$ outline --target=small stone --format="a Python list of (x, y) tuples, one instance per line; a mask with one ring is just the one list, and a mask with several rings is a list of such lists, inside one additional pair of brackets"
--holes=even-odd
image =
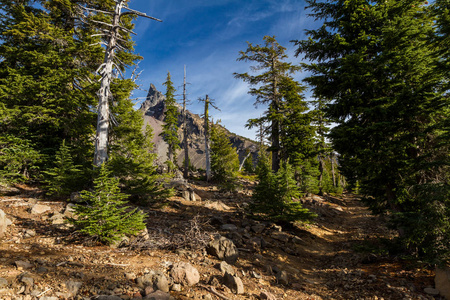
[(237, 248), (231, 240), (221, 236), (219, 236), (209, 243), (206, 249), (208, 253), (217, 257), (222, 260), (224, 260), (228, 263), (233, 264), (238, 260), (239, 252)]
[(277, 300), (275, 296), (272, 294), (268, 292), (263, 291), (262, 293), (261, 291), (260, 298), (262, 300)]
[(445, 297), (446, 299), (450, 299), (450, 266), (440, 268), (436, 268), (435, 275), (435, 288), (439, 290), (441, 295)]
[(173, 265), (171, 272), (171, 275), (175, 283), (181, 283), (181, 284), (190, 286), (194, 285), (198, 283), (200, 279), (200, 276), (198, 270), (190, 264), (184, 262), (180, 262)]
[(157, 291), (155, 292), (150, 294), (145, 297), (144, 299), (149, 300), (170, 300), (174, 299), (174, 298), (170, 296), (170, 294), (162, 292), (163, 291)]
[(136, 274), (131, 272), (127, 272), (124, 274), (126, 279), (129, 280), (135, 280), (136, 278)]
[(82, 282), (72, 281), (74, 280), (69, 280), (65, 283), (68, 291), (73, 297), (77, 295), (78, 292), (82, 285)]
[(290, 237), (288, 234), (281, 232), (276, 231), (271, 234), (271, 236), (272, 238), (285, 243), (289, 241)]
[(218, 269), (223, 273), (221, 274), (229, 273), (233, 275), (235, 275), (235, 271), (234, 271), (233, 267), (224, 261), (223, 261), (218, 265)]
[(221, 226), (221, 230), (228, 231), (237, 231), (237, 229), (238, 229), (236, 225), (232, 224), (224, 224)]
[(15, 261), (15, 264), (18, 269), (24, 270), (29, 269), (33, 267), (33, 265), (27, 261)]
[(281, 271), (276, 274), (276, 276), (277, 282), (284, 285), (288, 285), (289, 282), (288, 277), (288, 273), (285, 271)]
[(6, 279), (2, 278), (0, 278), (0, 289), (6, 288), (8, 285), (8, 281)]
[(251, 226), (252, 231), (258, 234), (262, 233), (266, 227), (266, 225), (262, 224), (258, 224)]
[(6, 231), (7, 225), (8, 227), (6, 215), (3, 210), (0, 209), (0, 237), (2, 237)]
[(238, 294), (243, 294), (244, 292), (244, 287), (241, 279), (238, 277), (228, 273), (225, 273), (224, 280), (225, 285), (229, 287), (233, 293)]
[(38, 204), (36, 204), (32, 206), (31, 210), (31, 214), (42, 214), (46, 212), (51, 210), (51, 207), (46, 205)]
[(40, 267), (36, 268), (36, 273), (43, 274), (43, 273), (47, 273), (48, 271), (48, 269), (42, 266), (38, 266)]
[(26, 231), (25, 229), (24, 236), (26, 238), (28, 238), (36, 236), (36, 231), (32, 229), (27, 229)]
[(206, 300), (213, 300), (213, 296), (212, 298), (211, 294), (207, 294), (203, 296), (203, 299)]
[(429, 295), (436, 296), (440, 294), (439, 290), (434, 288), (426, 288), (425, 287), (424, 292)]
[(172, 285), (171, 290), (177, 292), (181, 292), (182, 290), (182, 285), (177, 283), (176, 283)]

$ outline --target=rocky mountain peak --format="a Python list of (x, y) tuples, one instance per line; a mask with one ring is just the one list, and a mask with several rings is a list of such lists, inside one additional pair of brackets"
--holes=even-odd
[(165, 100), (165, 96), (162, 92), (158, 91), (154, 85), (155, 84), (150, 84), (150, 86), (146, 99), (142, 104), (140, 108), (141, 111), (146, 115), (152, 116), (159, 120), (163, 120), (163, 116), (165, 104), (164, 105)]
[[(161, 163), (166, 160), (167, 146), (160, 136), (164, 122), (165, 104), (166, 97), (151, 83), (146, 100), (142, 104), (140, 108), (144, 115), (144, 123), (152, 127), (154, 136), (153, 141), (155, 145), (155, 150)], [(200, 116), (187, 110), (187, 128), (189, 133), (188, 140), (188, 147), (190, 160), (192, 165), (197, 168), (205, 168), (204, 145), (204, 136), (203, 121)], [(247, 149), (251, 152), (253, 161), (256, 161), (258, 147), (256, 143), (227, 131), (231, 143), (238, 153), (241, 163), (247, 154)], [(179, 132), (178, 133), (180, 141), (183, 141), (183, 132), (181, 128), (182, 124), (182, 108), (178, 104), (178, 110), (179, 114), (178, 119)], [(184, 146), (182, 142), (180, 153), (177, 153), (178, 160), (178, 164), (182, 166), (184, 155)]]

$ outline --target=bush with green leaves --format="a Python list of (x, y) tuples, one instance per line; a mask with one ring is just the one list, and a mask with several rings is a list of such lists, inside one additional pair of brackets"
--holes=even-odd
[(294, 178), (294, 174), (291, 165), (283, 161), (280, 169), (275, 173), (272, 172), (266, 155), (261, 152), (257, 167), (257, 174), (259, 182), (255, 188), (253, 195), (253, 202), (249, 205), (250, 214), (274, 221), (288, 221), (288, 222), (309, 220), (316, 216), (307, 209), (302, 207), (301, 203), (297, 200), (302, 195)]
[(146, 227), (144, 222), (147, 215), (137, 209), (130, 209), (125, 200), (128, 196), (122, 193), (118, 187), (119, 179), (112, 177), (105, 164), (100, 167), (98, 176), (94, 181), (94, 191), (81, 191), (81, 197), (85, 203), (76, 205), (75, 208), (75, 218), (69, 220), (76, 226), (78, 231), (104, 243), (109, 244), (119, 240), (126, 235), (133, 235)]

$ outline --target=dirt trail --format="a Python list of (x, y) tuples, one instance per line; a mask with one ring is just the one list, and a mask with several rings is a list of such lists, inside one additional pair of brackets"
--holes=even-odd
[[(393, 234), (385, 227), (382, 219), (372, 216), (355, 196), (331, 197), (310, 196), (301, 201), (320, 216), (312, 223), (295, 226), (280, 226), (264, 222), (264, 230), (259, 233), (252, 231), (252, 226), (260, 223), (245, 217), (242, 208), (250, 200), (251, 182), (239, 193), (221, 193), (216, 186), (196, 181), (190, 183), (201, 200), (193, 202), (175, 196), (162, 208), (143, 208), (149, 216), (147, 225), (150, 237), (147, 247), (140, 247), (136, 244), (123, 248), (113, 248), (95, 245), (88, 245), (82, 240), (77, 240), (71, 228), (63, 224), (53, 224), (52, 218), (55, 213), (64, 211), (67, 203), (63, 201), (47, 201), (36, 189), (24, 187), (15, 194), (0, 196), (0, 207), (13, 222), (0, 244), (0, 277), (6, 279), (9, 285), (0, 289), (0, 299), (38, 299), (39, 297), (26, 298), (20, 279), (26, 274), (34, 278), (36, 295), (56, 296), (62, 299), (69, 298), (68, 280), (83, 283), (75, 299), (89, 299), (100, 294), (117, 294), (124, 299), (138, 299), (145, 294), (136, 284), (135, 278), (141, 276), (150, 270), (160, 270), (168, 274), (171, 264), (178, 261), (188, 261), (198, 269), (201, 275), (200, 285), (188, 287), (170, 293), (177, 299), (220, 299), (204, 287), (212, 288), (229, 299), (260, 299), (261, 291), (269, 292), (277, 299), (435, 299), (423, 293), (424, 288), (433, 284), (433, 272), (418, 265), (388, 254), (379, 242), (380, 238), (389, 239)], [(245, 294), (235, 295), (222, 283), (222, 274), (217, 268), (218, 260), (206, 254), (203, 249), (186, 249), (180, 246), (192, 242), (181, 237), (191, 229), (194, 216), (197, 216), (203, 236), (211, 236), (217, 233), (230, 237), (240, 249), (240, 257), (234, 268), (244, 284)], [(41, 214), (32, 214), (30, 210), (37, 202), (51, 207), (51, 211)], [(223, 224), (234, 224), (238, 229), (235, 233), (222, 229)], [(16, 261), (25, 261), (32, 265), (28, 268), (18, 266)], [(286, 282), (276, 275), (284, 271), (287, 277)], [(255, 246), (255, 241), (264, 241), (263, 245)]]

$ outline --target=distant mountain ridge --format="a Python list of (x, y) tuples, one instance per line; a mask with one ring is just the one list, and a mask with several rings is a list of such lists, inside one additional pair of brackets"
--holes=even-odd
[[(153, 141), (155, 145), (155, 151), (158, 155), (158, 163), (162, 163), (167, 160), (167, 145), (159, 134), (162, 132), (162, 125), (164, 124), (165, 100), (164, 94), (157, 90), (151, 83), (146, 99), (141, 105), (140, 109), (143, 113), (144, 117), (144, 125), (150, 125), (153, 129), (154, 136)], [(196, 168), (200, 168), (205, 169), (205, 153), (203, 119), (198, 115), (187, 110), (188, 144), (189, 158), (192, 165)], [(256, 142), (250, 140), (232, 133), (225, 129), (232, 145), (238, 153), (240, 162), (242, 162), (246, 155), (248, 149), (252, 154), (253, 161), (256, 161), (258, 146)], [(182, 166), (184, 158), (183, 131), (181, 127), (182, 123), (182, 107), (178, 104), (178, 125), (179, 127), (178, 134), (181, 150), (177, 151), (177, 161), (179, 166)]]

